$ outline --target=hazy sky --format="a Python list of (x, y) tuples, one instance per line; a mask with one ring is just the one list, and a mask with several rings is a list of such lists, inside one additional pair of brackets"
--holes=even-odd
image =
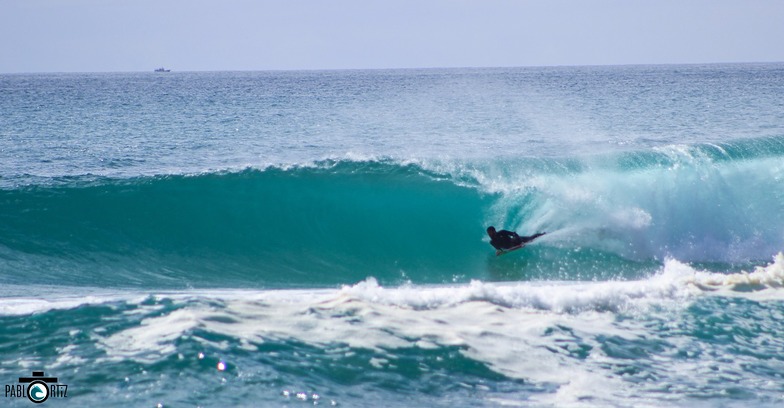
[(784, 0), (481, 0), (472, 1), (450, 0), (111, 0), (0, 0), (0, 72), (149, 71), (161, 65), (176, 71), (439, 67), (462, 67), (735, 62), (784, 61)]

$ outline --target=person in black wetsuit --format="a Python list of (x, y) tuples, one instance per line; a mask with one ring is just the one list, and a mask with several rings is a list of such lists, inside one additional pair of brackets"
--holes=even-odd
[(491, 240), (490, 243), (493, 247), (497, 249), (497, 253), (520, 245), (531, 241), (541, 236), (546, 234), (546, 231), (529, 236), (520, 236), (515, 232), (504, 230), (497, 231), (493, 226), (487, 227), (487, 233)]

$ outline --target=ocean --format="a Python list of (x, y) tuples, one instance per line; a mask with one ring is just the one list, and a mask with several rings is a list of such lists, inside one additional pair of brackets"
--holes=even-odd
[[(0, 372), (2, 406), (23, 407), (38, 402), (56, 406), (211, 407), (781, 407), (784, 400), (784, 64), (754, 64), (258, 72), (199, 72), (0, 75)], [(525, 234), (548, 232), (521, 250), (497, 257), (484, 230), (491, 225)]]

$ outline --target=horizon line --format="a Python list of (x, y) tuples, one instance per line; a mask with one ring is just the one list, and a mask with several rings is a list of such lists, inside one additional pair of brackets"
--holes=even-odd
[(784, 60), (761, 60), (757, 61), (695, 62), (638, 63), (598, 64), (552, 64), (530, 65), (513, 65), (483, 66), (479, 65), (473, 66), (421, 66), (399, 67), (381, 67), (307, 68), (272, 68), (246, 69), (242, 68), (234, 69), (187, 69), (179, 70), (166, 66), (167, 72), (155, 72), (160, 66), (147, 70), (86, 71), (53, 70), (49, 71), (16, 71), (0, 72), (0, 75), (53, 74), (89, 74), (154, 73), (162, 75), (176, 73), (207, 73), (230, 72), (326, 72), (349, 71), (389, 71), (418, 70), (483, 69), (565, 68), (616, 67), (673, 66), (738, 65), (783, 64)]

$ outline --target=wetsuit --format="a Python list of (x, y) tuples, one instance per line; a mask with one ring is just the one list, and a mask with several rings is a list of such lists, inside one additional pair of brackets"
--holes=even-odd
[(538, 233), (531, 236), (520, 236), (515, 232), (505, 230), (501, 230), (496, 232), (495, 236), (491, 240), (490, 244), (498, 250), (505, 250), (531, 241), (536, 238), (545, 234), (546, 233)]

